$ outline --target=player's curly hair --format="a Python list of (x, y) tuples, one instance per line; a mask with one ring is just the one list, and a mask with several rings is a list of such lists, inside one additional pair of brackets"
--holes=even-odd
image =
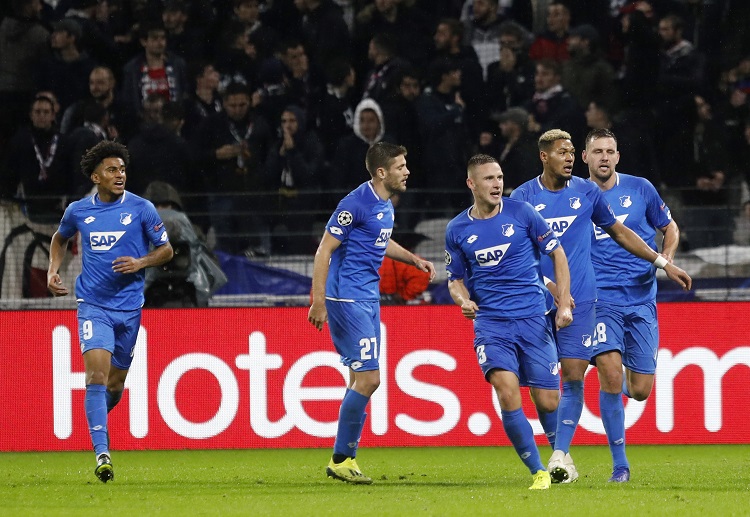
[(122, 159), (126, 168), (129, 166), (129, 153), (126, 147), (122, 144), (118, 142), (103, 140), (85, 152), (80, 162), (82, 174), (89, 179), (98, 166), (104, 159), (113, 157)]
[(552, 129), (547, 131), (540, 136), (538, 140), (538, 147), (540, 151), (548, 152), (551, 148), (553, 143), (558, 140), (571, 140), (571, 136), (568, 132), (558, 129)]

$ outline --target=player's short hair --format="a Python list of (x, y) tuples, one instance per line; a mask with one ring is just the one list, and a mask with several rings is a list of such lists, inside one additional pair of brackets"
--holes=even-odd
[(548, 152), (551, 148), (553, 143), (558, 140), (572, 140), (571, 136), (568, 132), (558, 129), (553, 129), (547, 131), (540, 136), (538, 140), (538, 147), (540, 151)]
[(126, 147), (121, 143), (107, 140), (103, 140), (85, 152), (80, 162), (82, 174), (89, 179), (91, 175), (104, 159), (113, 157), (122, 159), (126, 168), (129, 166), (129, 153)]
[(610, 129), (604, 128), (594, 129), (589, 132), (585, 138), (584, 147), (588, 147), (589, 144), (595, 140), (601, 138), (611, 138), (615, 140), (615, 143), (617, 143), (617, 139), (614, 133)]
[(469, 174), (472, 168), (491, 163), (497, 163), (499, 166), (499, 161), (494, 157), (490, 155), (481, 153), (473, 155), (468, 161), (467, 166), (467, 175)]
[(379, 168), (387, 169), (392, 160), (402, 155), (407, 156), (407, 150), (404, 146), (381, 141), (371, 145), (367, 151), (365, 163), (367, 169), (371, 176), (374, 177), (375, 171)]

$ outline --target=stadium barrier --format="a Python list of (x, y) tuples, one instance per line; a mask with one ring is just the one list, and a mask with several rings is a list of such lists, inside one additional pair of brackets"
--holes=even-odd
[[(306, 308), (213, 308), (205, 309), (145, 309), (133, 363), (122, 402), (110, 415), (110, 439), (114, 450), (173, 449), (296, 448), (332, 446), (339, 404), (346, 386), (347, 372), (333, 351), (327, 327), (319, 333), (306, 321)], [(472, 348), (472, 324), (453, 306), (383, 307), (381, 349), (382, 384), (370, 403), (362, 442), (368, 446), (465, 446), (510, 445), (501, 427), (499, 406), (491, 388), (483, 379)], [(654, 391), (646, 402), (626, 401), (626, 423), (629, 444), (661, 444), (749, 443), (744, 416), (750, 411), (750, 337), (749, 304), (740, 302), (694, 303), (660, 303), (661, 347)], [(31, 311), (0, 311), (0, 326), (5, 357), (0, 368), (0, 388), (3, 394), (0, 413), (0, 451), (90, 450), (90, 442), (83, 409), (84, 378), (74, 310)], [(594, 368), (587, 375), (584, 411), (574, 444), (606, 444), (598, 410), (598, 382)], [(546, 441), (526, 392), (524, 405), (541, 445)]]

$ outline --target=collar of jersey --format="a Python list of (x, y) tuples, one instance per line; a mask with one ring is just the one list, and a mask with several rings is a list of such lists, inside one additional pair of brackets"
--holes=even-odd
[[(477, 219), (471, 216), (471, 210), (476, 207), (473, 204), (467, 211), (467, 216), (468, 216), (470, 220), (475, 221), (482, 220), (486, 220), (484, 219)], [(501, 214), (503, 210), (504, 204), (504, 203), (501, 197), (501, 201), (499, 205), (499, 210), (498, 212), (494, 217)]]
[[(97, 204), (98, 192), (91, 196), (92, 202), (92, 204), (95, 205)], [(124, 191), (122, 196), (119, 202), (120, 204), (124, 203), (127, 191)], [(107, 203), (100, 201), (99, 200), (100, 204), (109, 205), (117, 203), (117, 201), (112, 203)]]
[[(540, 175), (536, 178), (538, 186), (543, 190), (545, 190), (551, 192), (560, 192), (558, 191), (553, 191), (546, 188), (541, 181), (541, 175)], [(570, 186), (570, 180), (566, 180), (565, 186), (566, 188)]]

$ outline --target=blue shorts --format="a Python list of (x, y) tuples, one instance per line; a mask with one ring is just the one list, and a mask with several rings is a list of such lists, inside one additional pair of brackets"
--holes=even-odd
[[(594, 339), (594, 332), (596, 324), (596, 302), (589, 302), (575, 307), (572, 312), (573, 318), (573, 322), (567, 327), (560, 329), (555, 332), (555, 338), (557, 345), (558, 355), (560, 359), (580, 359), (588, 361), (593, 357), (592, 354)], [(549, 313), (550, 320), (553, 330), (555, 327), (554, 319), (557, 311), (553, 311)]]
[(633, 306), (619, 306), (598, 302), (597, 307), (596, 343), (593, 348), (593, 357), (602, 353), (615, 350), (620, 352), (624, 366), (634, 372), (644, 374), (655, 374), (658, 353), (659, 336), (656, 303), (652, 302)]
[(557, 354), (551, 328), (546, 315), (516, 320), (486, 319), (475, 321), (475, 334), (474, 347), (479, 364), (486, 379), (491, 370), (498, 369), (513, 372), (518, 377), (520, 385), (544, 389), (558, 390), (560, 385)]
[(132, 362), (137, 336), (139, 331), (142, 311), (138, 309), (129, 311), (121, 311), (108, 309), (85, 303), (79, 303), (77, 313), (79, 338), (82, 353), (95, 349), (105, 349), (112, 354), (111, 364), (120, 370), (128, 370)]
[(342, 363), (355, 371), (370, 371), (379, 369), (380, 327), (380, 308), (379, 301), (367, 302), (346, 302), (334, 301), (326, 299), (326, 306), (328, 317), (329, 328), (336, 351), (340, 354)]

